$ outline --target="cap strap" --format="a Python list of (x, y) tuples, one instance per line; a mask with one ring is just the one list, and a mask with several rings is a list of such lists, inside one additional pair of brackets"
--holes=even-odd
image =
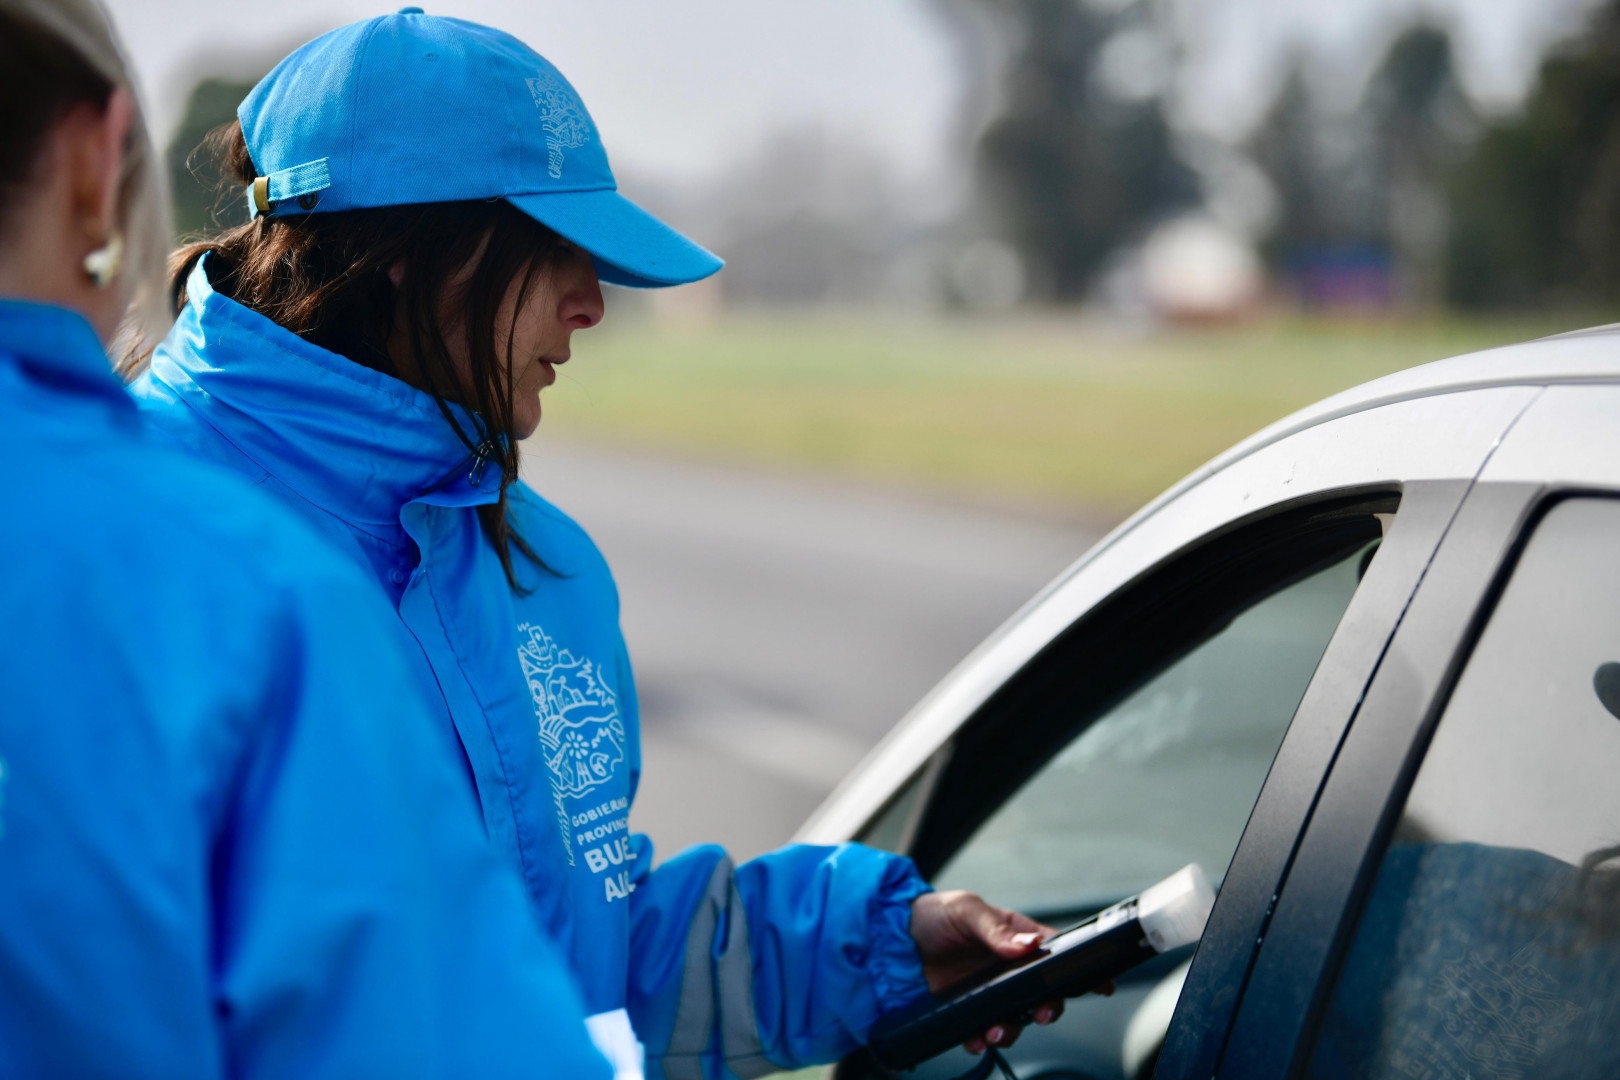
[[(250, 218), (255, 218), (258, 214), (271, 212), (276, 204), (283, 200), (312, 195), (331, 186), (331, 176), (326, 157), (258, 177), (247, 189)], [(303, 208), (312, 210), (313, 202)]]

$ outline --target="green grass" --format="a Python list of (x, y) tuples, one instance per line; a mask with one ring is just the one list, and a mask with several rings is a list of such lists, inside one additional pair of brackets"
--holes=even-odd
[(961, 320), (819, 314), (749, 314), (696, 326), (662, 327), (648, 319), (625, 318), (575, 338), (575, 355), (545, 399), (546, 432), (561, 437), (915, 484), (927, 488), (1120, 512), (1132, 509), (1252, 431), (1332, 393), (1414, 364), (1568, 328), (1552, 322), (1316, 322), (1289, 320), (1230, 327), (1131, 334), (1075, 319)]

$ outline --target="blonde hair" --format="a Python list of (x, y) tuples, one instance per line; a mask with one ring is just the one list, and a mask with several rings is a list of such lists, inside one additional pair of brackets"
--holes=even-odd
[[(124, 239), (124, 271), (130, 291), (130, 308), (118, 336), (125, 349), (144, 339), (159, 340), (173, 317), (166, 296), (166, 258), (172, 240), (166, 184), (125, 57), (108, 14), (96, 0), (0, 0), (0, 11), (30, 23), (56, 37), (113, 86), (126, 88), (136, 99), (135, 116), (128, 139), (119, 197), (120, 228)], [(121, 350), (116, 346), (110, 351), (117, 356)]]

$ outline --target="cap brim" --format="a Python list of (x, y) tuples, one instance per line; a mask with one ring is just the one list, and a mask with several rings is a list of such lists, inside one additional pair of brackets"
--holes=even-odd
[(694, 282), (711, 276), (725, 265), (722, 260), (611, 189), (505, 196), (508, 202), (595, 257), (599, 278), (607, 283), (640, 288), (666, 287)]

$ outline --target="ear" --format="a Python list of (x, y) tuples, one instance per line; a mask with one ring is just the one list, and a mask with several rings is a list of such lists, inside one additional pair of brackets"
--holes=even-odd
[(73, 191), (76, 211), (83, 222), (92, 242), (98, 244), (118, 228), (118, 204), (127, 157), (126, 146), (134, 118), (134, 101), (129, 89), (121, 86), (113, 88), (104, 110), (98, 113), (85, 106), (71, 124), (74, 153)]
[(101, 183), (100, 218), (110, 234), (118, 225), (119, 201), (122, 191), (129, 135), (134, 122), (135, 110), (133, 95), (127, 87), (117, 85), (109, 96), (101, 138)]
[(394, 263), (390, 264), (387, 270), (387, 275), (392, 284), (397, 288), (401, 286), (405, 272), (405, 264), (404, 260), (396, 260)]

